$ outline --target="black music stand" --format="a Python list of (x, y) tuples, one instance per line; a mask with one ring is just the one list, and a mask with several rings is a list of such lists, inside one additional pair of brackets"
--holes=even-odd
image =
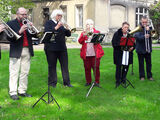
[(131, 75), (134, 75), (133, 66), (134, 64), (132, 62), (132, 66)]
[[(106, 34), (96, 33), (92, 35), (92, 38), (90, 42), (87, 43), (92, 43), (97, 44), (102, 42), (105, 36), (105, 35)], [(89, 89), (89, 90), (86, 95), (86, 99), (88, 97), (93, 87), (97, 86), (98, 87), (101, 88), (101, 87), (96, 85), (96, 84), (97, 83), (93, 82), (90, 88)], [(94, 71), (94, 76), (96, 79), (96, 47), (95, 49), (95, 58)]]
[[(51, 93), (50, 90), (50, 86), (48, 84), (48, 88), (47, 92), (44, 93), (35, 103), (32, 107), (33, 109), (35, 107), (37, 103), (41, 100), (48, 104), (49, 104), (53, 101), (55, 101), (55, 102), (60, 110), (60, 107), (58, 103)], [(46, 101), (43, 97), (46, 95), (48, 94), (48, 100)]]
[[(123, 82), (121, 81), (121, 83), (120, 83), (122, 85), (122, 87), (127, 88), (130, 84), (132, 88), (135, 88), (133, 85), (128, 79), (125, 79), (125, 82)], [(127, 39), (124, 47), (124, 51), (128, 51), (128, 48), (127, 49), (128, 41), (129, 41), (129, 36), (127, 36)], [(125, 55), (125, 64), (127, 60), (127, 56)], [(133, 70), (133, 64), (132, 64), (132, 70)], [(124, 64), (123, 66), (125, 66)], [(129, 59), (129, 58), (128, 58)], [(129, 62), (129, 61), (128, 62)], [(129, 63), (128, 63), (129, 64)], [(126, 69), (126, 68), (125, 68)]]
[[(49, 104), (53, 101), (55, 101), (55, 102), (60, 110), (60, 107), (58, 103), (51, 93), (50, 90), (50, 84), (52, 83), (48, 83), (48, 89), (36, 102), (32, 107), (33, 109), (35, 107), (37, 103), (41, 100), (48, 104)], [(47, 34), (46, 32), (41, 40), (41, 44), (42, 43), (48, 40), (49, 38), (50, 42), (52, 37), (53, 37), (52, 33), (53, 34), (52, 32), (48, 32)], [(48, 94), (48, 100), (46, 101), (43, 97), (46, 95)]]

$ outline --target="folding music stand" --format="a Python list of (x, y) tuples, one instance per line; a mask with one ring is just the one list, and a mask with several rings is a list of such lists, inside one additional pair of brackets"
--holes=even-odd
[[(51, 93), (50, 90), (50, 83), (48, 83), (48, 89), (36, 102), (32, 107), (33, 109), (35, 107), (37, 103), (41, 100), (48, 104), (49, 104), (53, 101), (55, 101), (55, 102), (60, 110), (60, 107), (58, 103)], [(50, 32), (46, 32), (48, 33), (45, 33), (40, 42), (41, 43), (43, 43), (47, 41), (48, 40), (52, 41), (51, 40), (52, 36), (53, 38), (52, 34), (54, 33)], [(48, 94), (48, 100), (46, 101), (43, 97), (46, 95)]]
[[(121, 82), (121, 85), (125, 88), (126, 88), (130, 85), (133, 87), (131, 88), (135, 88), (131, 82), (127, 79), (125, 79), (125, 83)], [(126, 42), (125, 40), (123, 44), (125, 43), (124, 48), (124, 50), (128, 50), (127, 49), (128, 44), (131, 44), (131, 40), (132, 40), (128, 35), (126, 38)], [(126, 55), (125, 57), (125, 64), (127, 60), (128, 59)], [(132, 65), (132, 70), (133, 70), (133, 63)], [(130, 40), (130, 41), (129, 42), (129, 40)], [(129, 64), (129, 63), (128, 62), (128, 64)], [(132, 72), (133, 72), (133, 71), (132, 71)]]
[[(101, 33), (96, 33), (92, 35), (92, 38), (91, 41), (87, 43), (94, 43), (95, 44), (101, 43), (103, 40), (105, 36), (105, 34), (101, 34)], [(96, 86), (96, 83), (94, 81), (89, 89), (89, 91), (87, 92), (87, 94), (86, 94), (86, 99), (89, 95), (93, 87)], [(94, 76), (96, 78), (96, 48), (95, 48), (95, 64), (94, 64)], [(101, 88), (100, 86), (97, 87)], [(96, 46), (95, 47), (96, 47)]]

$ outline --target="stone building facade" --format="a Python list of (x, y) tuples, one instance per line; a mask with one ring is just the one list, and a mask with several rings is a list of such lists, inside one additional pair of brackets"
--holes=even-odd
[(95, 28), (106, 34), (106, 37), (105, 42), (110, 42), (113, 34), (119, 27), (121, 27), (122, 22), (127, 21), (130, 23), (131, 29), (134, 29), (139, 23), (140, 18), (144, 15), (148, 15), (148, 8), (150, 4), (154, 4), (157, 0), (33, 0), (34, 4), (35, 2), (35, 6), (34, 8), (29, 10), (31, 20), (34, 24), (39, 30), (43, 30), (45, 22), (49, 19), (49, 16), (54, 9), (62, 9), (64, 13), (64, 18), (65, 20), (71, 28), (77, 28), (77, 30), (75, 34), (79, 35), (83, 30), (85, 26), (85, 21), (90, 18), (94, 20), (95, 24)]

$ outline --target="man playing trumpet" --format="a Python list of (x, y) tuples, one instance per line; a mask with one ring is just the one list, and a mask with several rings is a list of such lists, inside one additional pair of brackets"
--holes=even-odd
[[(27, 29), (28, 29), (27, 25), (21, 23), (25, 17), (27, 20), (27, 11), (25, 8), (21, 7), (17, 9), (16, 15), (16, 19), (12, 20), (7, 23), (11, 29), (19, 35), (21, 36), (18, 40), (14, 37), (12, 38), (8, 37), (8, 39), (10, 42), (10, 53), (9, 74), (9, 94), (12, 100), (18, 100), (19, 98), (17, 95), (17, 86), (18, 86), (18, 95), (24, 97), (32, 97), (32, 96), (26, 93), (27, 89), (28, 81), (28, 73), (29, 75), (31, 56), (34, 56), (32, 42), (32, 38), (33, 36), (36, 37), (36, 34), (30, 34)], [(18, 78), (19, 80), (19, 87), (17, 84), (18, 84)], [(32, 23), (28, 23), (31, 25), (32, 25)]]

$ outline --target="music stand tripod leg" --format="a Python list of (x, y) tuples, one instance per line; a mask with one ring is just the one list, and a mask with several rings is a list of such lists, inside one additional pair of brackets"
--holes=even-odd
[(88, 97), (91, 91), (95, 84), (95, 82), (93, 82), (87, 94), (86, 93), (86, 97)]
[(43, 98), (48, 92), (48, 91), (44, 93), (36, 102), (32, 107), (33, 109), (35, 107), (38, 102), (42, 99), (43, 101), (47, 103)]
[[(43, 94), (36, 102), (32, 107), (33, 109), (35, 107), (40, 100), (42, 100), (46, 103), (49, 104), (54, 100), (60, 110), (60, 107), (58, 103), (51, 93), (50, 90), (49, 84), (48, 87), (48, 91)], [(45, 102), (47, 101), (42, 98), (47, 94), (48, 94), (48, 102)], [(50, 100), (50, 96), (52, 99), (53, 100)]]
[(130, 86), (131, 84), (132, 88), (135, 88), (131, 82), (127, 79), (126, 80), (129, 84)]

